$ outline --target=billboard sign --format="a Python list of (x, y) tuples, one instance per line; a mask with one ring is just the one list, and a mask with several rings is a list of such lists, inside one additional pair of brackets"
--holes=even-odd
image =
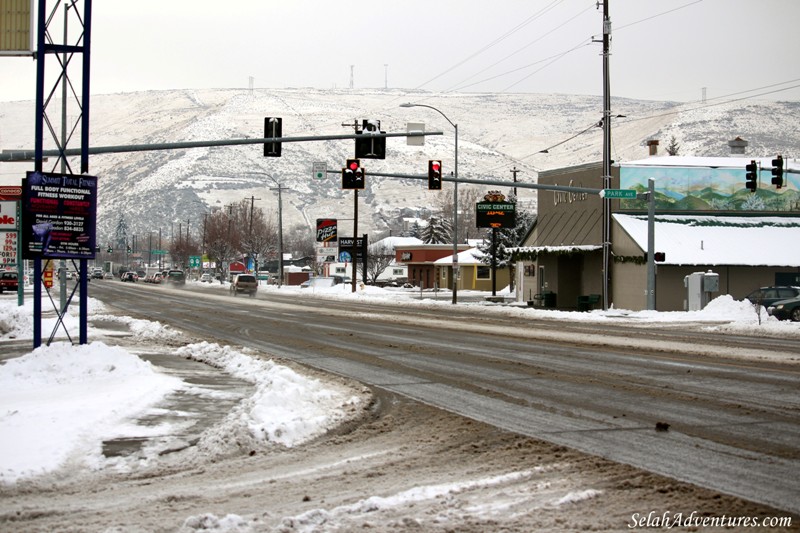
[[(772, 211), (797, 213), (800, 205), (800, 174), (785, 173), (785, 185), (780, 190), (769, 184), (770, 172), (762, 165), (760, 183), (755, 193), (746, 188), (746, 166), (743, 159), (740, 166), (660, 166), (652, 165), (620, 167), (620, 189), (633, 189), (640, 193), (648, 192), (648, 179), (655, 178), (655, 208), (661, 212), (676, 211), (680, 212), (695, 211)], [(627, 210), (647, 210), (647, 201), (642, 195), (632, 199), (620, 201), (620, 208)]]
[(2, 0), (0, 4), (0, 56), (30, 56), (33, 52), (33, 36), (34, 0)]
[(92, 259), (95, 257), (96, 233), (97, 180), (95, 176), (39, 172), (27, 172), (27, 177), (23, 180), (22, 215), (21, 233), (23, 259), (45, 258)]

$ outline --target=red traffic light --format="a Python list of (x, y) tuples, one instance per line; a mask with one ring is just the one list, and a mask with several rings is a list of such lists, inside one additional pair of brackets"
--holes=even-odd
[(346, 165), (347, 168), (352, 171), (356, 171), (360, 166), (360, 161), (357, 159), (348, 159)]
[(432, 170), (437, 172), (441, 170), (440, 169), (441, 165), (439, 161), (433, 161), (431, 164), (431, 166)]

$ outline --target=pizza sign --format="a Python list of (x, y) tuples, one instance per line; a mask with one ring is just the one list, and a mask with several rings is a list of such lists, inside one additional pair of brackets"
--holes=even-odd
[(317, 235), (316, 242), (322, 242), (337, 241), (337, 219), (317, 219)]

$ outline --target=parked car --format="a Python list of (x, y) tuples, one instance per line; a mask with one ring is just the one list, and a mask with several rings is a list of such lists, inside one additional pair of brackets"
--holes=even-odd
[(248, 294), (252, 297), (256, 296), (258, 285), (255, 275), (251, 274), (237, 274), (233, 279), (230, 288), (231, 293), (236, 296), (240, 293), (244, 293)]
[(782, 300), (800, 297), (800, 287), (790, 286), (771, 286), (769, 287), (762, 287), (753, 291), (745, 298), (752, 303), (761, 305), (767, 308)]
[(200, 278), (200, 282), (204, 282), (211, 283), (213, 280), (213, 276), (209, 273), (203, 273)]
[(124, 272), (121, 276), (121, 281), (126, 282), (137, 282), (138, 278), (137, 273), (132, 271), (127, 271), (129, 272)]
[(780, 320), (790, 320), (796, 322), (800, 322), (800, 297), (796, 297), (790, 299), (782, 300), (775, 303), (767, 308), (768, 313)]
[(13, 291), (18, 291), (18, 273), (15, 271), (2, 271), (0, 274), (0, 293), (2, 293), (6, 290)]
[(303, 288), (313, 287), (318, 288), (326, 288), (341, 284), (346, 283), (349, 278), (346, 278), (342, 276), (335, 275), (333, 276), (318, 276), (311, 278), (300, 285)]

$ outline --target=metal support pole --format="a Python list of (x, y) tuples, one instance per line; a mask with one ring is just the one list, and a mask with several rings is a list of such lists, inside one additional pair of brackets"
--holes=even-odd
[(654, 223), (655, 205), (655, 182), (654, 178), (648, 178), (648, 212), (647, 245), (647, 310), (655, 310), (656, 300), (656, 279), (654, 243), (655, 235)]
[(453, 213), (453, 235), (452, 286), (452, 304), (457, 304), (457, 297), (459, 270), (458, 257), (458, 185), (459, 181), (458, 174), (458, 125), (454, 123), (441, 111), (435, 107), (424, 104), (403, 103), (399, 107), (423, 107), (431, 109), (435, 111), (445, 118), (454, 128), (454, 146), (455, 150), (454, 159), (454, 174)]
[(496, 296), (496, 286), (497, 264), (497, 236), (498, 228), (492, 228), (492, 256), (491, 260), (492, 280), (492, 297)]
[(458, 252), (458, 125), (453, 123), (454, 129), (454, 142), (455, 146), (454, 165), (454, 178), (455, 178), (453, 200), (454, 204), (453, 221), (453, 255), (452, 268), (453, 272), (452, 289), (452, 305), (457, 304), (457, 297), (459, 273)]
[(358, 232), (358, 189), (354, 189), (354, 227), (353, 232), (352, 263), (351, 292), (356, 293), (358, 258), (357, 236)]

